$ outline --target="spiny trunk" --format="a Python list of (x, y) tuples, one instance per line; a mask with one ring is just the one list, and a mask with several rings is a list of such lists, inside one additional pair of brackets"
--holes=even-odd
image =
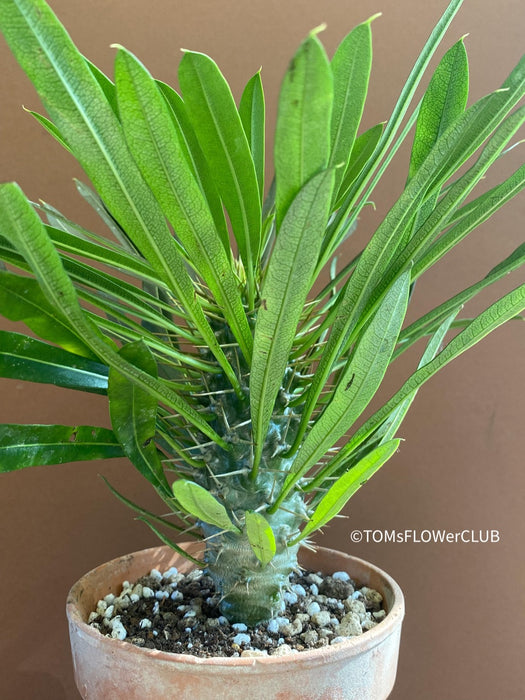
[[(231, 622), (242, 622), (250, 626), (269, 619), (284, 611), (284, 593), (288, 588), (290, 574), (298, 568), (297, 555), (299, 545), (289, 546), (287, 543), (305, 516), (298, 515), (303, 511), (302, 501), (295, 497), (285, 504), (287, 508), (267, 517), (275, 534), (277, 550), (276, 554), (269, 564), (263, 565), (256, 557), (245, 533), (221, 532), (205, 524), (201, 524), (206, 540), (205, 560), (208, 565), (207, 570), (212, 578), (221, 597), (220, 606), (221, 611)], [(298, 513), (290, 512), (294, 507)]]

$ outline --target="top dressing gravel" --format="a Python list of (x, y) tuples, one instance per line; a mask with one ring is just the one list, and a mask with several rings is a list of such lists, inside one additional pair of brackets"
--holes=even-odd
[(358, 589), (347, 573), (339, 572), (329, 575), (305, 571), (291, 576), (289, 589), (284, 595), (286, 607), (281, 616), (251, 628), (241, 623), (231, 623), (218, 611), (219, 598), (211, 578), (198, 568), (185, 575), (173, 567), (164, 573), (154, 569), (135, 583), (124, 581), (120, 595), (110, 594), (98, 602), (96, 610), (90, 614), (88, 622), (103, 634), (141, 647), (204, 657), (220, 656), (227, 657), (274, 655), (279, 656), (338, 643), (372, 628), (386, 616), (381, 595), (375, 590), (365, 587)]

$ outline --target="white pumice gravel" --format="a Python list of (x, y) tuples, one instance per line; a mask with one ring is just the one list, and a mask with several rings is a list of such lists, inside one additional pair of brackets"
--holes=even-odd
[(97, 603), (96, 610), (89, 614), (88, 623), (107, 636), (142, 647), (198, 656), (233, 656), (252, 657), (274, 655), (281, 656), (328, 645), (341, 643), (374, 627), (386, 617), (381, 594), (367, 587), (359, 589), (346, 572), (340, 570), (331, 576), (313, 572), (292, 575), (289, 588), (284, 593), (285, 610), (278, 616), (251, 629), (242, 622), (229, 622), (220, 612), (218, 606), (220, 597), (215, 591), (212, 580), (203, 570), (196, 569), (186, 574), (180, 573), (175, 566), (163, 572), (155, 568), (136, 582), (124, 581), (120, 592), (110, 593)]
[(246, 632), (248, 628), (246, 624), (242, 623), (235, 623), (231, 625), (232, 629), (236, 632)]
[(348, 573), (343, 571), (337, 571), (339, 572), (334, 572), (331, 577), (335, 580), (340, 580), (345, 582), (349, 582), (350, 581), (350, 577)]
[(308, 605), (307, 609), (307, 613), (312, 617), (316, 614), (320, 612), (321, 610), (319, 603), (315, 601), (313, 601)]

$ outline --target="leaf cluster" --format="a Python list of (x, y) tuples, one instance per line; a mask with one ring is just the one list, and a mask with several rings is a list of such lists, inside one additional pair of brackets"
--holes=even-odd
[[(81, 54), (44, 0), (0, 0), (0, 29), (40, 96), (48, 116), (31, 113), (80, 163), (92, 186), (77, 182), (79, 194), (95, 209), (107, 229), (106, 237), (87, 230), (46, 203), (32, 204), (14, 182), (0, 185), (0, 313), (13, 321), (23, 321), (36, 337), (5, 331), (0, 334), (0, 375), (108, 395), (112, 427), (0, 425), (0, 470), (125, 455), (153, 486), (179, 523), (155, 515), (115, 493), (167, 541), (155, 524), (181, 531), (205, 522), (227, 532), (245, 532), (259, 561), (265, 566), (277, 551), (273, 521), (296, 493), (306, 502), (308, 515), (302, 531), (291, 531), (288, 544), (297, 544), (338, 514), (352, 495), (399, 447), (397, 431), (420, 387), (436, 372), (525, 308), (525, 285), (518, 286), (471, 320), (457, 317), (465, 303), (525, 262), (524, 244), (474, 283), (408, 325), (404, 322), (417, 279), (525, 187), (525, 165), (486, 192), (474, 192), (493, 164), (504, 157), (525, 119), (525, 59), (519, 62), (501, 87), (468, 106), (468, 59), (462, 39), (443, 55), (417, 106), (413, 99), (461, 0), (451, 1), (416, 61), (387, 122), (367, 128), (361, 124), (372, 66), (372, 18), (350, 31), (330, 60), (315, 30), (304, 40), (292, 59), (281, 85), (274, 145), (275, 175), (265, 186), (265, 101), (260, 71), (248, 81), (238, 105), (218, 65), (205, 54), (186, 50), (179, 66), (180, 93), (154, 78), (134, 54), (116, 45), (114, 76), (110, 79)], [(405, 187), (364, 248), (345, 261), (359, 217), (396, 153), (408, 138), (413, 139)], [(417, 369), (385, 404), (355, 429), (395, 359), (424, 337), (427, 343)], [(442, 347), (450, 330), (460, 331)]]

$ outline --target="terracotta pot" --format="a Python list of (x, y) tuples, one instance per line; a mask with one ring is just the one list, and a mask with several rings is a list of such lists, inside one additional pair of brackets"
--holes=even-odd
[[(183, 572), (193, 565), (167, 547), (162, 546), (127, 555), (102, 565), (82, 577), (72, 588), (68, 597), (67, 608), (76, 684), (83, 698), (89, 700), (148, 699), (215, 700), (384, 700), (391, 692), (395, 678), (404, 605), (402, 592), (393, 579), (372, 564), (337, 551), (319, 547), (315, 554), (305, 549), (300, 552), (299, 561), (304, 567), (329, 573), (343, 569), (361, 585), (368, 585), (383, 594), (388, 614), (384, 621), (362, 635), (334, 645), (281, 657), (233, 658), (213, 658), (207, 659), (140, 648), (126, 642), (105, 637), (86, 623), (89, 613), (95, 608), (97, 601), (109, 593), (119, 594), (123, 580), (134, 581), (154, 568), (163, 571), (174, 565)], [(199, 552), (199, 544), (191, 543), (187, 548), (193, 552)]]

